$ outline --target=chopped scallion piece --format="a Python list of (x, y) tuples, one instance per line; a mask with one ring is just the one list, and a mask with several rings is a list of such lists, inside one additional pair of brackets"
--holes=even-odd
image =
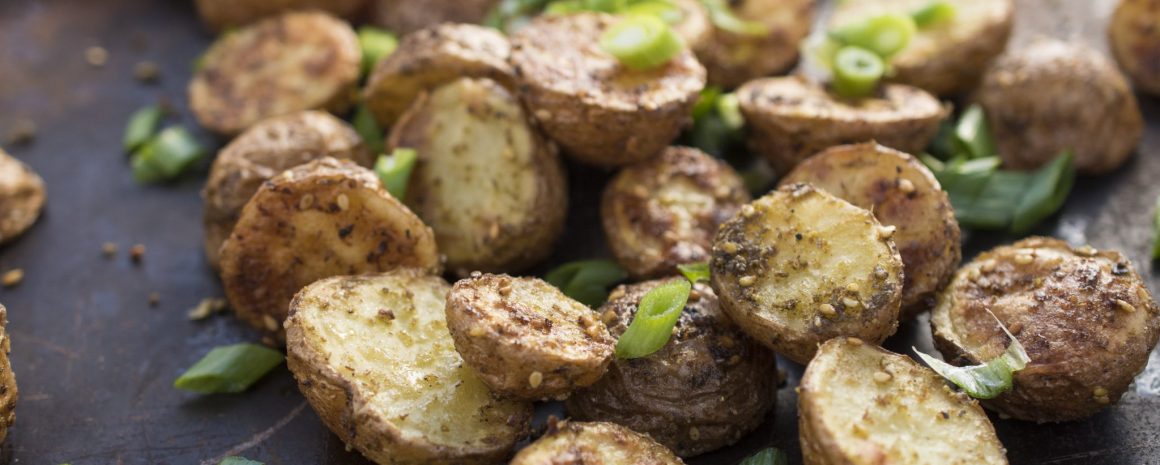
[(394, 52), (398, 45), (398, 40), (395, 35), (386, 30), (369, 26), (363, 26), (358, 29), (358, 39), (362, 53), (361, 64), (361, 74), (366, 77), (373, 69), (377, 63)]
[(382, 129), (365, 103), (358, 106), (352, 120), (352, 125), (372, 153), (379, 154), (384, 153), (385, 149), (385, 137)]
[(511, 32), (526, 24), (530, 17), (540, 12), (546, 7), (550, 0), (501, 0), (485, 17), (483, 24), (506, 32)]
[(221, 460), (218, 465), (264, 465), (264, 463), (244, 458), (242, 457), (233, 456), (229, 457), (226, 457)]
[(682, 50), (684, 45), (678, 35), (662, 20), (654, 16), (644, 15), (626, 16), (605, 31), (599, 39), (600, 46), (606, 52), (617, 58), (626, 67), (636, 70), (646, 70), (660, 66), (668, 62)]
[(912, 348), (920, 358), (937, 373), (957, 386), (970, 396), (979, 399), (993, 399), (1012, 387), (1014, 373), (1026, 367), (1030, 359), (1023, 346), (996, 317), (996, 321), (1010, 340), (1008, 347), (1002, 355), (980, 365), (957, 367)]
[(757, 36), (764, 36), (770, 34), (771, 30), (769, 26), (763, 23), (755, 21), (744, 20), (738, 17), (732, 9), (728, 0), (701, 0), (701, 2), (708, 12), (710, 20), (715, 27), (738, 35)]
[(567, 296), (593, 308), (603, 304), (607, 297), (609, 287), (627, 278), (627, 272), (612, 260), (586, 260), (567, 263), (552, 270), (544, 276), (544, 280), (560, 289)]
[(666, 0), (647, 0), (631, 3), (619, 12), (622, 14), (640, 14), (656, 16), (671, 25), (677, 24), (684, 20), (685, 15), (681, 8), (670, 1)]
[(655, 287), (642, 297), (633, 320), (617, 342), (615, 352), (617, 357), (623, 359), (641, 358), (652, 354), (661, 349), (670, 339), (674, 327), (684, 309), (691, 290), (691, 283), (685, 279), (676, 279)]
[(563, 15), (586, 11), (584, 3), (582, 0), (564, 0), (562, 1), (558, 1), (548, 4), (546, 8), (543, 10), (543, 14), (548, 15)]
[(934, 1), (910, 14), (919, 28), (925, 28), (951, 21), (956, 15), (956, 8), (948, 2), (944, 1)]
[(886, 60), (905, 48), (914, 36), (917, 28), (913, 19), (909, 15), (895, 14), (885, 14), (869, 18), (863, 21), (830, 31), (830, 37), (843, 45), (860, 47), (873, 53)]
[(1155, 260), (1160, 259), (1160, 198), (1158, 198), (1153, 217), (1155, 236), (1153, 240), (1152, 258)]
[(584, 9), (588, 11), (596, 11), (610, 13), (617, 13), (622, 11), (626, 5), (626, 0), (581, 0)]
[(131, 115), (125, 129), (123, 140), (124, 149), (128, 152), (134, 151), (153, 137), (165, 113), (159, 105), (150, 105), (137, 110)]
[(1007, 229), (1016, 234), (1023, 234), (1054, 213), (1062, 206), (1074, 183), (1075, 173), (1073, 157), (1066, 152), (1047, 165), (1033, 172), (999, 170), (999, 157), (989, 157), (970, 160), (956, 160), (949, 162), (940, 170), (932, 170), (950, 199), (959, 222), (965, 226), (978, 229), (1002, 230)]
[(762, 450), (742, 460), (738, 465), (789, 465), (788, 458), (784, 452), (776, 448), (771, 447)]
[(204, 394), (219, 393), (236, 393), (244, 391), (271, 370), (283, 362), (284, 357), (281, 352), (256, 344), (243, 343), (216, 347), (176, 380), (174, 386), (181, 389)]
[(999, 154), (990, 131), (988, 122), (982, 107), (977, 104), (972, 104), (961, 116), (955, 128), (955, 139), (959, 147), (959, 153), (965, 154), (970, 158), (992, 157)]
[(1065, 152), (1047, 165), (1030, 174), (1026, 187), (1026, 191), (1019, 200), (1014, 210), (1011, 231), (1016, 234), (1023, 234), (1028, 232), (1036, 225), (1057, 211), (1066, 200), (1074, 183), (1076, 174), (1073, 155), (1069, 152)]
[(885, 72), (886, 64), (878, 55), (866, 49), (855, 46), (846, 46), (839, 50), (835, 58), (833, 88), (838, 95), (845, 98), (861, 98), (873, 94)]
[(417, 159), (417, 153), (414, 149), (406, 148), (396, 148), (391, 155), (381, 155), (376, 162), (374, 169), (388, 192), (397, 199), (403, 199), (406, 193), (407, 185)]
[(695, 283), (702, 281), (708, 281), (710, 278), (710, 270), (707, 262), (697, 262), (695, 263), (691, 263), (678, 265), (679, 270), (690, 282)]
[(740, 110), (739, 100), (734, 93), (726, 93), (718, 97), (716, 108), (718, 114), (729, 129), (734, 130), (739, 130), (744, 126), (745, 120), (743, 115)]
[(692, 115), (694, 119), (701, 118), (716, 110), (718, 104), (718, 100), (723, 93), (720, 87), (712, 86), (706, 86), (700, 93), (698, 101), (695, 104), (692, 111)]
[(178, 126), (173, 126), (163, 130), (139, 148), (134, 154), (131, 162), (134, 178), (140, 183), (151, 183), (176, 178), (203, 156), (205, 151), (199, 142), (185, 128)]

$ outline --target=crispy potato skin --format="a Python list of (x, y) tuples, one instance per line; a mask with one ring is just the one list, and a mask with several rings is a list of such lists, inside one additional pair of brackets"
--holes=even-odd
[[(1013, 29), (1015, 4), (1013, 0), (949, 0), (956, 10), (955, 18), (948, 23), (920, 29), (907, 47), (891, 60), (895, 73), (890, 81), (918, 87), (938, 96), (952, 96), (966, 92), (977, 86), (985, 70), (1005, 49)], [(877, 14), (915, 11), (929, 4), (930, 0), (858, 0), (841, 2), (835, 8), (831, 21), (832, 27), (839, 27)]]
[(807, 183), (860, 207), (870, 210), (881, 223), (899, 228), (893, 238), (899, 250), (905, 272), (902, 300), (902, 320), (909, 319), (934, 307), (937, 292), (948, 282), (961, 261), (961, 232), (948, 197), (929, 169), (912, 156), (874, 143), (867, 143), (833, 147), (806, 160), (782, 179), (781, 184)]
[(403, 266), (439, 270), (440, 261), (433, 233), (409, 210), (385, 191), (374, 173), (351, 162), (326, 157), (288, 170), (266, 182), (244, 207), (233, 231), (221, 248), (221, 277), (227, 298), (239, 317), (254, 326), (282, 339), (284, 335), (281, 326), (292, 297), (305, 285), (326, 277), (384, 271)]
[(1072, 247), (1057, 239), (1034, 237), (986, 252), (962, 268), (943, 292), (930, 320), (936, 346), (948, 362), (957, 365), (983, 363), (1002, 354), (1010, 342), (991, 316), (988, 309), (1020, 340), (1031, 360), (1025, 369), (1015, 373), (1013, 389), (983, 404), (1010, 417), (1039, 422), (1069, 421), (1087, 417), (1117, 401), (1126, 391), (1136, 375), (1143, 370), (1160, 334), (1160, 309), (1128, 259), (1118, 252)]
[(0, 443), (4, 440), (9, 430), (15, 422), (15, 408), (19, 395), (15, 375), (9, 360), (9, 355), (11, 348), (10, 337), (6, 329), (8, 324), (6, 308), (0, 303)]
[(575, 389), (593, 384), (603, 375), (612, 359), (615, 343), (605, 326), (590, 308), (569, 298), (553, 286), (539, 279), (486, 274), (474, 276), (456, 282), (447, 298), (446, 313), (448, 326), (457, 348), (467, 363), (493, 391), (505, 396), (534, 400), (566, 396)]
[(38, 219), (46, 201), (46, 191), (43, 179), (27, 165), (0, 149), (0, 245), (10, 242), (28, 230)]
[(757, 341), (799, 363), (808, 363), (821, 343), (836, 336), (856, 336), (877, 344), (893, 333), (897, 326), (903, 279), (902, 261), (891, 237), (892, 229), (881, 225), (870, 212), (803, 183), (784, 186), (744, 206), (736, 216), (724, 224), (715, 237), (710, 264), (712, 285), (725, 311), (743, 330)]
[[(506, 37), (494, 29), (470, 24), (448, 24), (428, 27), (405, 36), (396, 51), (378, 63), (371, 74), (363, 91), (364, 101), (382, 127), (392, 127), (419, 95), (425, 91), (464, 77), (488, 78), (512, 88), (513, 79), (511, 68), (507, 61), (512, 49)], [(411, 8), (426, 8), (426, 3), (404, 2), (411, 4)]]
[(215, 270), (219, 267), (221, 245), (230, 235), (243, 207), (264, 182), (285, 170), (324, 157), (351, 160), (364, 167), (370, 167), (374, 158), (353, 128), (341, 120), (327, 113), (318, 111), (307, 111), (261, 121), (236, 138), (220, 151), (214, 160), (202, 195), (205, 201), (203, 220), (205, 230), (204, 247), (208, 261)]
[[(427, 274), (428, 270), (400, 268), (384, 274), (327, 278), (307, 286), (294, 299), (287, 325), (287, 363), (308, 401), (331, 431), (371, 460), (383, 465), (487, 465), (502, 462), (528, 430), (533, 407), (528, 403), (496, 399), (462, 361), (448, 336), (441, 306), (450, 286), (439, 277)], [(383, 350), (390, 350), (390, 357), (383, 358)]]
[(883, 85), (877, 96), (858, 100), (840, 100), (824, 88), (797, 76), (759, 79), (745, 84), (737, 92), (741, 110), (750, 129), (748, 143), (751, 150), (765, 157), (777, 173), (786, 173), (800, 162), (824, 149), (837, 145), (866, 142), (872, 140), (907, 153), (920, 153), (936, 135), (939, 123), (950, 113), (935, 97), (918, 88), (895, 84)]
[(223, 135), (235, 135), (266, 118), (312, 109), (319, 109), (338, 114), (349, 109), (357, 97), (357, 85), (361, 53), (355, 33), (348, 23), (321, 12), (291, 12), (266, 19), (219, 38), (204, 55), (200, 68), (195, 72), (188, 89), (190, 109), (203, 127)]
[(745, 20), (755, 21), (766, 24), (771, 32), (767, 35), (757, 37), (737, 34), (712, 26), (709, 38), (699, 43), (691, 43), (698, 58), (707, 69), (709, 84), (727, 89), (732, 89), (754, 79), (784, 72), (790, 69), (798, 59), (800, 42), (807, 36), (814, 21), (815, 0), (735, 0), (729, 2), (735, 15)]
[(371, 0), (372, 8), (372, 22), (397, 34), (404, 35), (425, 28), (443, 23), (479, 23), (483, 21), (490, 10), (499, 3), (499, 0), (426, 0), (422, 1), (406, 0)]
[(625, 167), (604, 188), (601, 205), (601, 218), (606, 239), (617, 261), (636, 279), (669, 276), (678, 273), (677, 265), (708, 260), (714, 233), (720, 225), (734, 215), (742, 205), (751, 200), (743, 181), (731, 167), (693, 147), (668, 147), (657, 157)]
[(868, 465), (891, 464), (932, 465), (1007, 465), (1005, 451), (985, 413), (973, 399), (963, 393), (952, 391), (936, 373), (905, 356), (895, 354), (853, 338), (834, 338), (823, 344), (803, 375), (798, 397), (800, 441), (805, 465)]
[(447, 257), (447, 267), (462, 277), (473, 271), (496, 272), (518, 272), (548, 256), (564, 227), (567, 211), (567, 179), (556, 147), (532, 126), (519, 102), (508, 90), (492, 80), (463, 78), (443, 86), (417, 100), (391, 131), (390, 146), (416, 148), (419, 158), (408, 185), (405, 201), (434, 231), (441, 250)]
[(203, 23), (212, 31), (220, 31), (249, 24), (259, 20), (293, 10), (321, 10), (336, 16), (351, 19), (367, 4), (367, 0), (195, 0), (195, 5)]
[(646, 436), (614, 423), (564, 421), (550, 426), (546, 434), (519, 452), (511, 461), (511, 465), (683, 465), (682, 461), (671, 451)]
[[(774, 408), (776, 403), (776, 361), (773, 352), (748, 338), (719, 308), (716, 296), (708, 285), (698, 283), (676, 326), (672, 339), (659, 351), (645, 358), (614, 361), (605, 375), (595, 384), (573, 394), (565, 403), (569, 416), (580, 420), (613, 422), (646, 434), (683, 457), (690, 457), (731, 445), (758, 426)], [(635, 315), (640, 301), (646, 293), (668, 280), (655, 280), (617, 288), (612, 292), (610, 301), (598, 310), (614, 338), (620, 338)]]
[(1113, 56), (1124, 71), (1141, 91), (1154, 95), (1160, 95), (1160, 28), (1155, 27), (1160, 21), (1160, 0), (1121, 0), (1112, 16), (1108, 27), (1109, 43)]
[(570, 15), (541, 16), (513, 36), (511, 60), (518, 82), (522, 100), (548, 135), (562, 146), (567, 154), (584, 163), (608, 167), (625, 165), (655, 156), (677, 136), (681, 128), (690, 121), (690, 112), (705, 84), (705, 71), (690, 51), (682, 51), (667, 64), (647, 71), (631, 71), (599, 47), (599, 36), (617, 21), (616, 17), (600, 13), (582, 13)]
[(1106, 174), (1122, 165), (1139, 144), (1143, 131), (1143, 118), (1126, 79), (1114, 65), (1100, 53), (1086, 46), (1041, 38), (1023, 49), (1001, 57), (987, 73), (975, 97), (985, 110), (1004, 165), (1014, 169), (1034, 169), (1048, 163), (1065, 150), (1073, 151), (1076, 169), (1083, 174)]

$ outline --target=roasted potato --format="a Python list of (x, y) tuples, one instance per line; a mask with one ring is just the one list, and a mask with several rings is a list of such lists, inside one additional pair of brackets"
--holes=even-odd
[(305, 111), (261, 121), (232, 141), (219, 152), (213, 163), (202, 195), (205, 200), (203, 219), (205, 230), (204, 247), (208, 262), (217, 270), (221, 244), (228, 238), (244, 206), (265, 181), (290, 168), (323, 157), (331, 157), (351, 160), (362, 166), (369, 167), (373, 162), (373, 157), (357, 133), (345, 122), (327, 113), (318, 111)]
[[(1006, 47), (1014, 25), (1014, 0), (948, 0), (955, 9), (955, 16), (948, 22), (919, 29), (909, 44), (889, 61), (894, 72), (891, 81), (918, 87), (940, 96), (950, 96), (969, 91), (977, 85), (988, 66)], [(930, 4), (932, 0), (853, 0), (837, 2), (831, 20), (831, 27), (840, 27), (882, 13), (900, 13), (907, 14)]]
[(241, 26), (272, 16), (293, 10), (321, 10), (340, 17), (351, 19), (367, 4), (367, 0), (196, 0), (195, 5), (201, 19), (211, 30), (222, 31)]
[(1122, 165), (1139, 144), (1143, 130), (1143, 119), (1135, 98), (1125, 78), (1115, 66), (1100, 53), (1086, 46), (1049, 39), (1039, 39), (1025, 48), (1000, 58), (985, 76), (976, 98), (986, 111), (992, 133), (1005, 166), (1016, 169), (1034, 169), (1046, 164), (1066, 150), (1074, 153), (1076, 170), (1085, 174), (1107, 173)]
[[(697, 283), (675, 327), (672, 338), (661, 350), (645, 358), (614, 361), (600, 381), (573, 394), (566, 402), (568, 414), (575, 419), (617, 423), (646, 434), (683, 457), (694, 456), (733, 444), (762, 423), (775, 406), (777, 385), (776, 360), (772, 352), (747, 337), (719, 308), (717, 297), (708, 285)], [(619, 338), (633, 319), (643, 295), (666, 281), (657, 280), (617, 288), (599, 311), (613, 336)]]
[[(508, 39), (495, 29), (467, 24), (442, 24), (417, 31), (404, 37), (395, 52), (378, 63), (369, 77), (363, 92), (365, 103), (379, 124), (386, 128), (392, 126), (422, 92), (464, 77), (486, 77), (509, 87), (513, 81), (511, 66), (507, 62), (511, 49)], [(425, 3), (407, 2), (414, 8), (426, 8)]]
[(613, 423), (592, 423), (565, 421), (551, 424), (546, 434), (519, 452), (511, 461), (511, 465), (683, 465), (682, 461), (670, 451), (647, 436)]
[(327, 278), (311, 284), (294, 297), (287, 325), (287, 362), (304, 395), (327, 426), (347, 444), (375, 462), (384, 465), (472, 464), (485, 465), (498, 463), (508, 457), (516, 442), (526, 436), (532, 411), (530, 403), (495, 398), (455, 350), (445, 322), (443, 308), (449, 286), (442, 278), (428, 275), (427, 270), (401, 268), (384, 274)]
[(727, 2), (735, 15), (741, 19), (765, 24), (769, 29), (769, 34), (758, 36), (739, 34), (713, 26), (709, 37), (693, 47), (698, 58), (708, 71), (708, 84), (731, 89), (753, 79), (784, 72), (790, 69), (798, 59), (800, 42), (807, 36), (814, 21), (815, 0), (732, 0)]
[(1013, 389), (983, 404), (1010, 417), (1040, 422), (1066, 421), (1084, 418), (1119, 400), (1135, 377), (1144, 368), (1160, 334), (1160, 309), (1128, 259), (1116, 251), (1099, 251), (1089, 246), (1074, 248), (1060, 240), (1035, 237), (985, 252), (961, 269), (941, 295), (930, 320), (936, 346), (948, 362), (957, 365), (984, 363), (1004, 353), (1010, 340), (995, 321), (996, 316), (1022, 344), (1030, 358), (1028, 366), (1014, 374)]
[(606, 184), (601, 203), (601, 214), (605, 237), (617, 261), (636, 279), (676, 275), (678, 265), (708, 260), (713, 237), (719, 225), (734, 215), (742, 205), (751, 200), (743, 180), (730, 166), (694, 148), (670, 147), (663, 150), (659, 156), (625, 167)]
[(978, 403), (965, 394), (951, 390), (943, 379), (933, 371), (908, 358), (865, 343), (858, 338), (833, 338), (822, 345), (802, 376), (798, 397), (800, 441), (805, 465), (868, 465), (891, 464), (927, 465), (1007, 465), (1005, 450), (986, 415)]
[(569, 155), (584, 163), (602, 166), (618, 166), (636, 162), (655, 156), (677, 136), (681, 128), (690, 121), (690, 112), (705, 84), (705, 71), (690, 51), (682, 51), (667, 64), (651, 70), (635, 71), (621, 65), (617, 59), (600, 48), (599, 39), (603, 32), (618, 21), (617, 17), (600, 13), (540, 16), (513, 36), (511, 59), (524, 102), (548, 135), (559, 143)]
[(223, 135), (235, 135), (264, 119), (305, 110), (319, 109), (338, 114), (348, 110), (356, 99), (361, 53), (356, 34), (348, 23), (321, 12), (291, 12), (266, 19), (219, 38), (204, 55), (189, 85), (189, 106), (198, 122), (207, 129)]
[(1112, 16), (1108, 27), (1109, 43), (1115, 59), (1140, 90), (1155, 95), (1160, 95), (1160, 27), (1155, 26), (1160, 23), (1160, 0), (1121, 0)]
[(687, 47), (693, 50), (708, 41), (712, 34), (713, 27), (707, 10), (699, 0), (672, 0), (671, 4), (677, 7), (681, 13), (680, 21), (672, 25), (673, 30), (683, 39)]
[(860, 207), (870, 210), (882, 224), (898, 228), (893, 238), (902, 259), (905, 273), (902, 298), (902, 319), (909, 319), (934, 307), (937, 292), (949, 281), (961, 261), (961, 232), (949, 199), (930, 170), (912, 156), (874, 143), (867, 143), (833, 147), (804, 161), (782, 179), (781, 184), (807, 183)]
[(4, 440), (15, 421), (15, 407), (19, 396), (15, 376), (10, 363), (8, 355), (11, 349), (10, 337), (6, 329), (8, 324), (6, 308), (0, 303), (0, 443)]
[(752, 338), (802, 365), (811, 359), (820, 343), (837, 336), (855, 336), (877, 344), (893, 333), (897, 327), (903, 280), (903, 265), (893, 239), (895, 227), (881, 225), (870, 212), (806, 184), (784, 185), (743, 207), (740, 212), (721, 227), (714, 240), (710, 264), (712, 285), (726, 313)]
[(371, 0), (373, 14), (371, 19), (375, 24), (398, 34), (408, 34), (418, 30), (443, 23), (479, 23), (483, 21), (491, 9), (501, 2), (497, 0), (426, 0), (422, 1), (408, 0)]
[(265, 183), (244, 207), (232, 232), (221, 248), (221, 276), (225, 292), (231, 306), (244, 321), (281, 339), (284, 335), (281, 325), (286, 316), (291, 298), (306, 285), (326, 277), (385, 271), (398, 267), (413, 267), (437, 271), (441, 265), (433, 233), (420, 219), (383, 189), (374, 173), (352, 162), (325, 157), (283, 172)]
[(46, 200), (46, 191), (43, 179), (27, 165), (0, 149), (0, 245), (12, 241), (31, 227), (39, 217)]
[(875, 140), (884, 145), (909, 153), (921, 153), (937, 134), (939, 124), (950, 112), (935, 97), (918, 88), (895, 84), (883, 85), (877, 96), (856, 100), (840, 99), (819, 86), (795, 75), (791, 77), (761, 79), (749, 82), (737, 91), (740, 107), (749, 128), (748, 144), (753, 152), (765, 156), (777, 173), (786, 173), (801, 161), (831, 146)]
[(567, 180), (556, 147), (533, 127), (517, 99), (501, 85), (488, 79), (461, 78), (420, 97), (394, 127), (389, 140), (391, 146), (416, 148), (419, 157), (405, 196), (405, 203), (434, 230), (440, 249), (447, 257), (447, 267), (463, 277), (473, 271), (498, 272), (516, 272), (534, 264), (552, 252), (552, 247), (563, 230), (567, 212)]
[(563, 397), (575, 389), (593, 384), (603, 375), (612, 359), (616, 342), (593, 310), (565, 295), (554, 286), (536, 278), (515, 278), (505, 275), (477, 275), (456, 282), (447, 297), (446, 314), (447, 324), (459, 352), (467, 363), (493, 391), (505, 396), (532, 400)]

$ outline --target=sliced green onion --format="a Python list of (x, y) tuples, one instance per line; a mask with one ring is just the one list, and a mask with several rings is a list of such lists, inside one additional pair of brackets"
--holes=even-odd
[(752, 455), (742, 460), (738, 465), (789, 465), (789, 460), (785, 453), (779, 449), (770, 447), (759, 451)]
[(176, 178), (203, 156), (205, 151), (201, 144), (185, 128), (178, 126), (173, 126), (163, 130), (139, 148), (133, 155), (131, 162), (134, 178), (140, 183), (152, 183)]
[(873, 94), (885, 72), (886, 65), (880, 57), (871, 51), (855, 46), (846, 46), (839, 50), (834, 60), (834, 75), (833, 88), (838, 95), (845, 98), (861, 98)]
[(714, 86), (706, 86), (700, 93), (698, 100), (695, 104), (692, 111), (692, 115), (694, 119), (701, 118), (713, 112), (717, 109), (717, 103), (723, 92), (721, 88)]
[(221, 460), (218, 465), (264, 465), (264, 463), (244, 458), (242, 457), (233, 456), (229, 457), (226, 457)]
[(352, 125), (372, 153), (380, 154), (385, 152), (385, 137), (383, 131), (374, 116), (365, 103), (358, 106), (352, 120)]
[(896, 14), (885, 14), (837, 29), (830, 32), (830, 37), (844, 45), (861, 47), (870, 51), (884, 59), (888, 59), (904, 49), (912, 39), (917, 29), (913, 18), (908, 15)]
[(617, 58), (622, 64), (631, 69), (644, 70), (655, 68), (668, 62), (682, 50), (684, 46), (681, 40), (671, 28), (662, 20), (654, 16), (642, 15), (626, 16), (605, 31), (599, 39), (600, 46), (606, 52)]
[(417, 159), (417, 153), (414, 149), (406, 148), (396, 148), (391, 155), (380, 155), (373, 169), (379, 177), (387, 191), (394, 197), (401, 200), (404, 198), (410, 177)]
[(645, 0), (631, 3), (619, 12), (628, 15), (639, 14), (656, 16), (671, 25), (677, 24), (684, 20), (685, 14), (682, 9), (670, 1), (664, 0)]
[(124, 149), (128, 152), (134, 151), (154, 136), (165, 112), (159, 105), (151, 105), (136, 110), (130, 117), (125, 129), (123, 140)]
[(274, 368), (283, 363), (284, 357), (281, 352), (256, 344), (243, 343), (216, 347), (177, 379), (174, 384), (176, 388), (204, 394), (219, 393), (236, 393), (244, 391)]
[(920, 28), (926, 28), (953, 20), (957, 12), (955, 6), (945, 1), (934, 1), (919, 9), (912, 12), (911, 16), (914, 20), (915, 24)]
[(756, 36), (765, 36), (771, 33), (770, 27), (762, 22), (745, 20), (738, 17), (733, 11), (728, 0), (701, 0), (701, 2), (708, 12), (710, 20), (716, 28), (739, 35)]
[(674, 327), (684, 309), (691, 290), (691, 283), (684, 279), (677, 279), (660, 285), (652, 289), (642, 297), (633, 320), (617, 342), (615, 353), (618, 358), (625, 359), (641, 358), (652, 354), (661, 349), (670, 339)]
[(1074, 183), (1075, 176), (1074, 159), (1067, 152), (1058, 157), (1049, 164), (1033, 172), (998, 170), (999, 162), (998, 156), (967, 160), (959, 159), (946, 163), (943, 169), (933, 171), (952, 203), (958, 221), (965, 226), (978, 229), (1009, 230), (1016, 234), (1023, 234), (1061, 208)]
[(998, 155), (998, 150), (989, 129), (988, 121), (982, 107), (977, 104), (973, 104), (963, 113), (955, 127), (955, 139), (959, 147), (959, 153), (964, 153), (971, 158), (988, 157)]
[(1153, 218), (1153, 223), (1155, 236), (1153, 241), (1152, 258), (1155, 260), (1160, 258), (1160, 199), (1158, 197)]
[(625, 8), (627, 3), (626, 0), (580, 0), (585, 10), (592, 11), (596, 11), (610, 13), (619, 13)]
[(367, 77), (377, 63), (394, 52), (398, 45), (398, 40), (396, 36), (390, 32), (386, 30), (369, 26), (363, 26), (358, 29), (358, 39), (362, 53), (361, 62), (361, 75)]
[(728, 128), (735, 130), (741, 129), (745, 123), (744, 117), (740, 110), (739, 100), (734, 93), (728, 93), (720, 96), (717, 100), (716, 109), (721, 118)]
[(955, 139), (955, 132), (956, 122), (951, 118), (945, 118), (940, 124), (935, 137), (927, 149), (929, 154), (942, 161), (946, 161), (956, 157), (958, 154), (959, 147)]
[(920, 358), (938, 374), (957, 386), (972, 397), (979, 399), (992, 399), (1012, 388), (1014, 373), (1026, 367), (1030, 359), (1023, 346), (996, 317), (996, 321), (1009, 338), (1010, 342), (1005, 352), (1000, 356), (980, 365), (957, 367), (921, 352), (912, 347)]
[(586, 11), (584, 3), (582, 0), (565, 0), (563, 1), (557, 1), (550, 4), (543, 10), (543, 14), (548, 15), (565, 15), (579, 12)]
[(594, 308), (604, 303), (608, 295), (608, 289), (613, 285), (627, 278), (627, 272), (615, 262), (608, 260), (585, 260), (567, 263), (552, 270), (544, 276), (544, 280), (558, 288), (566, 295), (584, 304)]
[(1025, 192), (1015, 208), (1011, 227), (1011, 231), (1016, 234), (1023, 234), (1029, 231), (1043, 220), (1049, 217), (1062, 207), (1074, 183), (1076, 172), (1073, 155), (1068, 151), (1059, 156), (1049, 164), (1030, 174)]
[(548, 4), (550, 0), (501, 0), (484, 18), (483, 24), (506, 32), (512, 32), (528, 22), (530, 17), (542, 11)]
[(708, 281), (710, 278), (710, 270), (707, 262), (697, 262), (695, 263), (682, 264), (677, 266), (678, 270), (691, 282), (695, 284), (700, 281)]
[(923, 153), (918, 156), (918, 159), (937, 176), (938, 173), (944, 171), (947, 167), (943, 161), (929, 153)]

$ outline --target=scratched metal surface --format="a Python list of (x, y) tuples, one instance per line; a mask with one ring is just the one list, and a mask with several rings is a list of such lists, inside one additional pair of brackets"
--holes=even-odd
[[(190, 63), (211, 39), (200, 29), (186, 0), (0, 0), (0, 131), (7, 132), (20, 117), (34, 120), (40, 128), (34, 144), (5, 147), (39, 171), (49, 183), (49, 200), (45, 215), (26, 237), (0, 250), (0, 270), (24, 267), (27, 281), (17, 288), (0, 290), (0, 299), (9, 309), (13, 362), (21, 392), (16, 425), (0, 450), (0, 464), (199, 464), (232, 452), (273, 464), (365, 464), (357, 453), (347, 452), (305, 404), (284, 367), (245, 394), (201, 397), (171, 389), (172, 379), (214, 345), (253, 340), (257, 335), (227, 316), (200, 322), (186, 322), (185, 312), (203, 298), (221, 293), (201, 254), (199, 189), (204, 173), (168, 187), (140, 187), (132, 181), (118, 144), (122, 126), (131, 110), (163, 98), (181, 105)], [(1013, 464), (1160, 464), (1160, 358), (1154, 354), (1152, 369), (1138, 379), (1136, 389), (1113, 408), (1082, 422), (1044, 426), (994, 419)], [(1147, 277), (1153, 290), (1160, 288), (1146, 257), (1150, 235), (1147, 214), (1160, 189), (1160, 101), (1141, 98), (1150, 127), (1139, 154), (1123, 169), (1105, 178), (1081, 180), (1063, 214), (1038, 232), (1125, 251)], [(1108, 0), (1020, 0), (1019, 41), (1037, 31), (1103, 45), (1103, 26), (1111, 6)], [(573, 224), (554, 263), (606, 253), (596, 226), (596, 201), (603, 174), (573, 166)], [(800, 463), (792, 386), (802, 368), (787, 365), (791, 385), (780, 390), (776, 416), (734, 448), (690, 461), (694, 464), (729, 464), (769, 443), (790, 452), (793, 463)], [(926, 324), (905, 324), (888, 345), (901, 351), (913, 344), (931, 351)], [(155, 86), (138, 85), (131, 77), (134, 63), (148, 59), (160, 63), (163, 80)], [(109, 64), (97, 69), (84, 63), (84, 48), (99, 44), (110, 51)], [(966, 245), (971, 253), (1011, 238), (975, 235)], [(131, 265), (125, 251), (136, 242), (148, 247), (143, 265)], [(106, 240), (118, 243), (121, 251), (114, 259), (103, 258), (99, 249)], [(158, 292), (161, 303), (151, 308), (146, 296)]]

